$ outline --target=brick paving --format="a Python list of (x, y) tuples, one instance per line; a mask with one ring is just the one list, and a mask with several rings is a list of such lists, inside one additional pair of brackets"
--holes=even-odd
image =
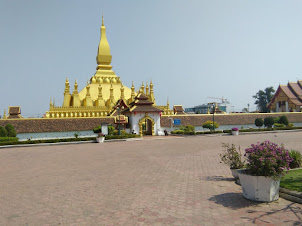
[(109, 142), (101, 144), (92, 143), (73, 145), (41, 146), (0, 150), (0, 225), (254, 225), (302, 225), (302, 205), (282, 199), (272, 203), (260, 203), (249, 201), (243, 198), (241, 192), (241, 187), (234, 183), (229, 169), (224, 165), (219, 163), (219, 153), (221, 149), (221, 141), (241, 145), (242, 150), (252, 143), (260, 141), (269, 140), (279, 143), (284, 143), (287, 148), (294, 148), (301, 151), (302, 143), (302, 132), (286, 132), (288, 133), (229, 136), (201, 136), (181, 138), (170, 137), (162, 139), (147, 138), (141, 141), (123, 142)]

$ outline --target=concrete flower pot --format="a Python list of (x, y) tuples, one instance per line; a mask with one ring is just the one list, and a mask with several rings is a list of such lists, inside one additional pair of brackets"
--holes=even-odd
[(278, 180), (274, 180), (270, 177), (259, 176), (255, 176), (247, 174), (247, 170), (242, 169), (244, 170), (237, 170), (239, 177), (242, 189), (243, 195), (245, 198), (250, 200), (264, 202), (271, 202), (279, 199), (279, 192), (280, 182), (281, 176)]
[(239, 130), (237, 131), (231, 131), (232, 133), (232, 135), (239, 135)]
[(239, 179), (239, 175), (238, 174), (237, 169), (231, 169), (232, 175), (235, 179)]
[(105, 139), (105, 137), (96, 137), (97, 144), (98, 143), (103, 143)]

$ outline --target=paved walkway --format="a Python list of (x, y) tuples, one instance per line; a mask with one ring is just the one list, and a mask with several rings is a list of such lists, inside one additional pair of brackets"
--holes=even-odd
[(100, 144), (95, 143), (72, 145), (30, 147), (0, 150), (0, 225), (251, 225), (255, 224), (264, 225), (302, 225), (302, 205), (290, 202), (281, 198), (277, 201), (272, 203), (258, 203), (246, 200), (242, 196), (240, 186), (236, 185), (232, 179), (230, 171), (225, 165), (219, 163), (219, 153), (221, 149), (221, 142), (240, 144), (243, 149), (252, 143), (260, 141), (269, 140), (279, 143), (284, 143), (287, 148), (302, 149), (302, 132), (288, 133), (233, 136), (201, 136), (181, 138), (151, 139), (129, 142), (111, 142)]

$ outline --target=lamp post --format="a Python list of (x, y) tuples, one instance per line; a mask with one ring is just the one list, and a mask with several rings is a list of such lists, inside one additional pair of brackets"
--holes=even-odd
[(124, 109), (123, 105), (120, 109), (120, 107), (117, 107), (118, 115), (118, 135), (120, 136), (121, 135), (120, 128), (120, 110), (123, 110)]
[(208, 105), (213, 105), (213, 131), (215, 131), (214, 121), (215, 123), (214, 119), (215, 107), (215, 102), (211, 103), (208, 103)]

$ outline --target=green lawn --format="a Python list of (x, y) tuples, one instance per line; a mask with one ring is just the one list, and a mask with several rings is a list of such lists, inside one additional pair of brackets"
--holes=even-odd
[(288, 189), (297, 191), (302, 192), (302, 169), (298, 169), (300, 170), (293, 170), (283, 176), (280, 183), (280, 187)]

